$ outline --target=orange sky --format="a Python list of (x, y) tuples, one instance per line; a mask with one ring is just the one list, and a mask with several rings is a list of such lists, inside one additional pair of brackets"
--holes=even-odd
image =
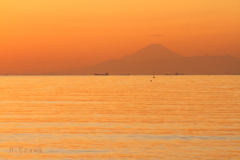
[[(159, 43), (176, 52), (184, 56), (207, 55), (222, 55), (229, 54), (240, 58), (240, 0), (131, 0), (5, 0), (0, 2), (0, 74), (28, 73), (32, 72), (37, 73), (47, 73), (55, 71), (77, 68), (88, 65), (92, 65), (110, 59), (116, 59), (128, 54), (132, 53), (152, 43)], [(162, 35), (160, 36), (149, 36), (151, 35)]]

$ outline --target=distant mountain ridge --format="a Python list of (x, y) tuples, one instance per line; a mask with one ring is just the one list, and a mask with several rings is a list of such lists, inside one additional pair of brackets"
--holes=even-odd
[(140, 75), (155, 75), (174, 74), (199, 75), (212, 75), (235, 74), (240, 74), (240, 58), (233, 57), (229, 55), (223, 56), (205, 56), (185, 57), (178, 54), (170, 50), (159, 44), (152, 44), (130, 55), (125, 56), (117, 60), (110, 60), (91, 66), (69, 71), (65, 74), (74, 74), (87, 75), (102, 74), (107, 73), (110, 75), (119, 75), (123, 74)]

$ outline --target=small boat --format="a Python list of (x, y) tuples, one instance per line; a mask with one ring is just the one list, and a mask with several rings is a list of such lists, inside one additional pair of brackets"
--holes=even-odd
[(103, 74), (94, 74), (97, 75), (110, 75), (107, 73)]

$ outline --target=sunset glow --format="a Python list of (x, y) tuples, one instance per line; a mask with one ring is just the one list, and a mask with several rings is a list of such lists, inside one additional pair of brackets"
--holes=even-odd
[(0, 2), (0, 74), (17, 74), (34, 73), (39, 74), (78, 68), (95, 64), (106, 60), (119, 58), (132, 53), (152, 43), (159, 43), (184, 56), (209, 55), (224, 55), (228, 54), (236, 57), (240, 57), (240, 0), (203, 0), (199, 1), (187, 0), (171, 0), (167, 1), (161, 0), (87, 0), (16, 0), (6, 0)]

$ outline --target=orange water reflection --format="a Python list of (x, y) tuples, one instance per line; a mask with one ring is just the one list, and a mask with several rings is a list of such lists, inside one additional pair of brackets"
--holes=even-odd
[[(79, 76), (53, 77), (0, 77), (0, 150), (1, 156), (5, 159), (109, 159), (236, 159), (240, 157), (240, 117), (240, 76), (158, 76), (150, 83), (151, 76), (110, 76), (106, 77), (86, 76)], [(39, 154), (31, 153), (9, 153), (9, 147), (42, 148), (43, 153)]]

